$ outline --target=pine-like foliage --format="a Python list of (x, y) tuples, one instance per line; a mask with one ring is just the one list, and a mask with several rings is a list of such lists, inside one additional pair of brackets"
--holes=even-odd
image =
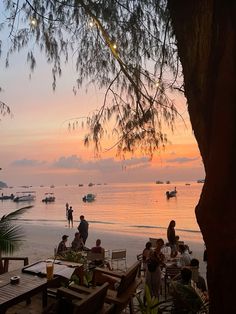
[(95, 1), (87, 0), (22, 0), (14, 1), (8, 0), (3, 2), (8, 13), (8, 26), (12, 44), (6, 59), (6, 66), (8, 66), (10, 54), (23, 48), (27, 47), (27, 59), (33, 71), (37, 63), (35, 51), (35, 45), (44, 53), (48, 62), (52, 65), (53, 88), (56, 88), (56, 80), (62, 73), (62, 62), (69, 60), (73, 57), (78, 75), (75, 91), (84, 83), (94, 83), (101, 88), (106, 89), (104, 101), (99, 110), (87, 118), (87, 122), (90, 132), (85, 138), (85, 145), (93, 141), (99, 151), (102, 137), (106, 134), (107, 121), (113, 121), (113, 132), (116, 136), (118, 152), (133, 152), (137, 146), (151, 157), (155, 150), (166, 144), (167, 138), (163, 130), (163, 123), (173, 128), (174, 122), (177, 112), (174, 104), (168, 95), (168, 91), (174, 87), (178, 80), (179, 65), (176, 46), (172, 33), (166, 0), (99, 0)]

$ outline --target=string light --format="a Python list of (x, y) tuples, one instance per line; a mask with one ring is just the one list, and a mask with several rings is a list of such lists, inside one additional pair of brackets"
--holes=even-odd
[(117, 49), (117, 45), (115, 43), (112, 45), (114, 49)]
[(30, 21), (31, 26), (35, 27), (36, 25), (37, 27), (37, 22), (36, 18), (32, 17), (31, 16)]
[(155, 84), (156, 87), (158, 88), (160, 85), (160, 81), (158, 80)]

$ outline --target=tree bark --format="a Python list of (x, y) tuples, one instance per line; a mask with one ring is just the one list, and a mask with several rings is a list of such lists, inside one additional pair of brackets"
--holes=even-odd
[(236, 87), (235, 81), (236, 69), (236, 1), (204, 0), (191, 1), (187, 0), (168, 0), (168, 5), (172, 21), (173, 29), (176, 36), (179, 55), (182, 65), (184, 77), (185, 93), (188, 103), (188, 108), (191, 122), (204, 164), (206, 174), (206, 178), (200, 200), (196, 208), (196, 216), (206, 244), (208, 256), (207, 278), (210, 298), (210, 313), (236, 313), (236, 304), (235, 300), (236, 292), (236, 234), (235, 230), (236, 208), (235, 202), (236, 176)]

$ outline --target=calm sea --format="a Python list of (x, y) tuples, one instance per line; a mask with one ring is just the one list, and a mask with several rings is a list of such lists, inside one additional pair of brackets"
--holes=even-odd
[[(91, 187), (85, 185), (81, 187), (77, 186), (55, 186), (54, 188), (46, 187), (14, 188), (1, 190), (0, 192), (8, 195), (12, 193), (14, 194), (18, 191), (36, 191), (36, 200), (30, 204), (35, 205), (19, 218), (19, 219), (27, 223), (41, 225), (49, 224), (66, 225), (65, 210), (65, 205), (67, 201), (73, 208), (75, 226), (79, 221), (79, 217), (82, 213), (90, 223), (90, 227), (103, 230), (120, 232), (139, 236), (161, 237), (166, 235), (166, 229), (170, 220), (174, 219), (176, 222), (176, 234), (180, 235), (181, 239), (185, 239), (202, 242), (202, 237), (197, 224), (194, 211), (202, 189), (202, 184), (194, 183), (187, 185), (183, 183), (166, 184), (144, 183), (138, 184), (108, 184), (94, 185)], [(29, 203), (16, 203), (10, 200), (0, 201), (0, 214), (2, 215), (18, 208), (29, 205)], [(42, 202), (45, 193), (53, 192), (56, 198), (56, 202), (46, 204)], [(84, 203), (81, 198), (88, 193), (92, 193), (96, 194), (96, 201), (89, 203)], [(178, 193), (176, 197), (167, 199), (165, 193), (168, 190), (173, 190), (176, 185)]]

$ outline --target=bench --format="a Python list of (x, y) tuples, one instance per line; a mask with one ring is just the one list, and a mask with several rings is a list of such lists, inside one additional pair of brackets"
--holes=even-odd
[[(105, 303), (105, 299), (107, 292), (108, 287), (108, 283), (104, 283), (101, 287), (88, 288), (74, 284), (70, 285), (68, 288), (62, 287), (57, 290), (57, 295), (58, 301), (56, 305), (56, 313), (61, 314), (67, 313), (68, 314), (77, 314), (81, 313), (92, 314), (106, 314), (111, 313), (112, 309), (111, 305)], [(44, 313), (50, 313), (49, 311)]]
[(140, 261), (136, 261), (125, 273), (119, 273), (107, 270), (100, 268), (96, 268), (94, 272), (94, 277), (96, 281), (96, 273), (100, 273), (106, 276), (116, 278), (119, 284), (116, 290), (108, 289), (107, 294), (105, 300), (106, 302), (114, 305), (113, 313), (121, 313), (123, 309), (125, 309), (129, 304), (130, 313), (134, 313), (133, 302), (133, 297), (135, 293), (137, 288), (141, 282), (141, 279), (136, 277), (139, 273), (140, 265)]

